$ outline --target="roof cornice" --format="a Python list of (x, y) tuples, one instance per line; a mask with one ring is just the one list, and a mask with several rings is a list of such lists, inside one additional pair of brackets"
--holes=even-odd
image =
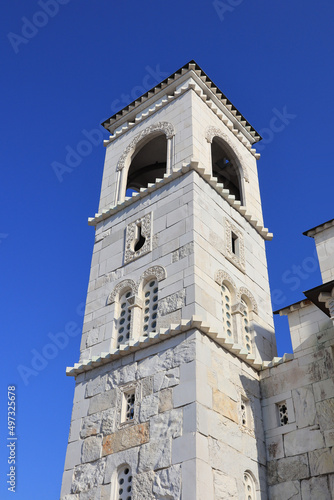
[(156, 86), (131, 103), (102, 123), (102, 126), (112, 133), (127, 123), (128, 127), (131, 124), (135, 125), (139, 114), (156, 101), (160, 99), (164, 96), (173, 96), (177, 86), (181, 85), (183, 81), (192, 76), (203, 91), (207, 98), (222, 110), (226, 116), (232, 120), (240, 131), (253, 143), (258, 142), (262, 138), (231, 102), (198, 65), (195, 61), (191, 61), (185, 65)]
[(303, 231), (303, 235), (311, 237), (313, 237), (317, 234), (325, 230), (334, 226), (334, 219), (333, 219), (314, 227), (304, 232)]

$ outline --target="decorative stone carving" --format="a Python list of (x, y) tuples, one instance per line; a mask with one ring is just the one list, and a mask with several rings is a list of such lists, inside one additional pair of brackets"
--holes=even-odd
[[(241, 231), (234, 225), (229, 222), (227, 218), (225, 218), (225, 240), (226, 244), (225, 249), (225, 255), (227, 259), (243, 272), (245, 273), (245, 263), (244, 248), (243, 235)], [(237, 249), (233, 250), (233, 242), (232, 244), (233, 237), (233, 233), (237, 239)]]
[(141, 276), (139, 282), (137, 286), (138, 286), (140, 282), (144, 282), (145, 281), (149, 278), (154, 276), (157, 280), (159, 282), (164, 279), (165, 279), (167, 275), (166, 271), (164, 267), (157, 265), (159, 266), (153, 266), (144, 271), (144, 272)]
[(212, 143), (214, 137), (220, 137), (233, 151), (233, 152), (237, 159), (239, 168), (240, 168), (243, 174), (243, 177), (246, 182), (249, 182), (249, 177), (248, 172), (246, 168), (243, 164), (242, 160), (238, 154), (235, 150), (235, 146), (228, 135), (220, 129), (216, 127), (211, 126), (206, 129), (206, 131), (205, 135), (207, 142)]
[[(126, 229), (126, 239), (125, 248), (124, 263), (126, 264), (134, 260), (151, 251), (152, 247), (152, 212), (146, 215), (129, 224)], [(145, 239), (144, 243), (141, 248), (136, 251), (134, 247), (135, 247), (135, 240), (140, 227), (141, 234)]]
[(218, 270), (215, 275), (215, 280), (217, 284), (221, 286), (224, 282), (225, 282), (229, 283), (232, 287), (233, 288), (233, 292), (235, 293), (237, 288), (234, 281), (230, 276), (229, 274), (222, 270)]
[(175, 131), (173, 125), (167, 122), (159, 122), (155, 124), (148, 127), (138, 134), (131, 142), (124, 151), (119, 160), (117, 167), (117, 171), (124, 169), (126, 158), (134, 152), (137, 145), (142, 139), (151, 134), (158, 131), (163, 132), (166, 136), (167, 140), (172, 138), (175, 134)]
[(132, 295), (135, 294), (137, 284), (133, 280), (129, 279), (126, 279), (117, 284), (114, 289), (110, 294), (108, 297), (107, 301), (107, 305), (109, 305), (115, 302), (116, 297), (122, 290), (129, 289), (132, 291)]
[(250, 310), (256, 313), (258, 312), (258, 309), (257, 304), (254, 298), (254, 297), (248, 289), (244, 287), (242, 287), (238, 290), (237, 297), (238, 301), (240, 301), (243, 295), (247, 297), (249, 299), (250, 305)]

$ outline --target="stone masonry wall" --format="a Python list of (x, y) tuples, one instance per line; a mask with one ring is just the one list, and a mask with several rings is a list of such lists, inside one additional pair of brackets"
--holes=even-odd
[[(114, 500), (111, 496), (113, 478), (119, 466), (125, 463), (131, 466), (133, 477), (132, 500), (152, 500), (156, 498), (173, 499), (194, 499), (190, 476), (195, 466), (195, 434), (188, 431), (188, 415), (192, 414), (196, 397), (195, 380), (188, 379), (191, 368), (195, 363), (196, 351), (196, 334), (190, 332), (182, 334), (136, 353), (77, 377), (69, 441), (66, 458), (61, 500)], [(136, 406), (133, 424), (120, 425), (121, 397), (121, 390), (133, 382), (136, 389)], [(189, 484), (189, 492), (181, 490), (184, 484)]]
[[(307, 334), (305, 344), (300, 344), (294, 354), (294, 360), (262, 372), (261, 379), (262, 400), (268, 463), (269, 500), (330, 500), (334, 498), (334, 370), (334, 355), (333, 351), (334, 341), (334, 329), (331, 322), (327, 317), (327, 326), (313, 335)], [(281, 424), (280, 417), (280, 407), (286, 417)]]
[[(217, 500), (245, 499), (244, 473), (248, 471), (254, 480), (255, 498), (267, 499), (266, 468), (265, 448), (258, 373), (241, 360), (227, 352), (206, 336), (201, 335), (201, 347), (198, 351), (198, 361), (197, 368), (202, 380), (202, 389), (209, 393), (211, 400), (207, 397), (206, 403), (198, 403), (198, 412), (199, 432), (207, 438), (207, 462), (212, 470), (214, 487), (213, 498)], [(212, 498), (203, 491), (199, 498)]]

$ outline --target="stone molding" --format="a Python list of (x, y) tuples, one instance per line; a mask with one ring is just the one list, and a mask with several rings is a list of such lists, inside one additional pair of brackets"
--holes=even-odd
[(153, 344), (159, 343), (173, 336), (196, 329), (210, 338), (223, 348), (236, 356), (257, 371), (261, 371), (292, 360), (294, 359), (294, 355), (288, 353), (281, 357), (275, 357), (270, 361), (264, 361), (260, 358), (255, 358), (254, 354), (249, 354), (245, 348), (239, 344), (235, 343), (231, 338), (224, 337), (222, 333), (212, 329), (208, 323), (198, 316), (192, 316), (191, 319), (182, 320), (177, 324), (171, 324), (169, 328), (162, 328), (157, 332), (152, 332), (146, 337), (141, 336), (138, 340), (131, 339), (129, 344), (123, 344), (118, 348), (110, 350), (110, 352), (102, 352), (100, 356), (94, 356), (90, 359), (83, 360), (79, 363), (75, 363), (73, 367), (66, 367), (66, 376), (77, 376), (81, 373), (89, 371), (95, 368), (116, 360), (140, 350)]
[[(235, 200), (235, 196), (229, 194), (229, 190), (222, 188), (217, 179), (208, 174), (204, 167), (199, 166), (199, 162), (192, 160), (188, 164), (184, 164), (181, 169), (175, 169), (169, 174), (165, 174), (163, 179), (156, 179), (155, 183), (150, 184), (147, 188), (141, 188), (140, 192), (134, 192), (131, 197), (126, 197), (124, 201), (118, 203), (110, 206), (99, 213), (95, 214), (95, 217), (88, 218), (88, 225), (95, 226), (135, 202), (180, 177), (186, 174), (190, 171), (195, 171), (221, 196), (226, 200), (228, 204), (236, 210), (257, 232), (264, 239), (268, 241), (272, 241), (273, 234), (248, 212), (246, 207), (241, 205), (240, 200)], [(102, 238), (99, 234), (97, 237)]]
[(154, 276), (157, 280), (159, 282), (166, 278), (167, 274), (166, 270), (163, 266), (157, 265), (151, 267), (144, 271), (140, 277), (139, 282), (137, 283), (142, 283), (148, 279)]
[[(163, 266), (157, 265), (151, 267), (144, 271), (136, 283), (133, 279), (127, 279), (122, 281), (116, 285), (113, 290), (109, 295), (107, 299), (107, 305), (114, 303), (121, 290), (128, 288), (130, 288), (134, 297), (138, 294), (139, 287), (149, 278), (156, 278), (158, 282), (159, 282), (166, 278), (167, 274), (166, 270)], [(135, 297), (133, 306), (134, 305), (140, 306), (140, 303)]]
[[(242, 231), (233, 224), (229, 222), (229, 220), (225, 217), (225, 255), (228, 260), (244, 273), (245, 273), (245, 263), (244, 246), (243, 235)], [(238, 238), (238, 243), (239, 247), (238, 254), (233, 253), (232, 248), (232, 231)]]
[[(149, 92), (141, 96), (133, 103), (109, 119), (109, 126), (106, 121), (103, 125), (109, 131), (111, 126), (130, 111), (144, 103), (154, 95), (166, 87), (172, 80), (181, 78), (186, 73), (191, 70), (192, 81), (187, 82), (179, 88), (166, 93), (162, 100), (152, 105), (147, 110), (136, 116), (135, 120), (127, 121), (108, 138), (110, 139), (103, 142), (106, 147), (113, 141), (132, 128), (155, 113), (186, 92), (190, 90), (194, 91), (199, 97), (211, 110), (231, 131), (237, 138), (251, 153), (256, 159), (260, 159), (260, 154), (252, 147), (254, 143), (258, 142), (261, 138), (245, 119), (213, 83), (209, 79), (202, 70), (196, 70), (196, 63), (190, 63), (183, 68), (181, 73), (177, 72)], [(248, 140), (234, 124), (234, 119), (238, 120), (241, 125), (249, 135)], [(217, 107), (217, 103), (212, 100), (213, 95), (218, 99), (224, 108)], [(201, 78), (200, 74), (205, 75), (205, 79)], [(203, 89), (204, 84), (209, 89)]]
[[(124, 253), (124, 265), (148, 253), (152, 250), (152, 213), (149, 213), (144, 216), (140, 218), (129, 224), (126, 228), (125, 255)], [(145, 242), (143, 246), (137, 251), (132, 248), (134, 239), (135, 239), (137, 229), (140, 224), (142, 234), (145, 238)]]
[(131, 289), (132, 293), (133, 296), (136, 292), (137, 285), (136, 284), (132, 279), (125, 279), (116, 285), (113, 290), (108, 297), (107, 301), (107, 305), (109, 305), (115, 302), (117, 295), (119, 296), (121, 291), (127, 289)]
[(126, 148), (122, 154), (118, 162), (116, 171), (119, 171), (123, 169), (125, 165), (126, 160), (129, 155), (132, 155), (135, 150), (138, 143), (144, 138), (150, 135), (155, 132), (163, 132), (166, 136), (166, 140), (171, 139), (175, 135), (175, 131), (173, 125), (168, 122), (159, 122), (146, 128), (137, 135), (130, 143)]
[(244, 180), (249, 183), (249, 177), (247, 169), (243, 164), (243, 162), (239, 156), (237, 151), (235, 151), (235, 146), (233, 145), (231, 140), (229, 136), (219, 128), (213, 126), (209, 126), (206, 130), (205, 135), (205, 137), (208, 143), (212, 143), (214, 137), (218, 137), (222, 139), (232, 150), (238, 161), (238, 166), (242, 171)]
[(246, 296), (249, 300), (251, 305), (250, 310), (256, 313), (258, 313), (258, 309), (257, 304), (254, 297), (250, 291), (246, 288), (245, 287), (241, 287), (238, 291), (237, 296), (238, 301), (241, 301), (242, 295)]
[(233, 293), (236, 294), (237, 292), (237, 288), (235, 283), (228, 273), (223, 270), (218, 270), (215, 275), (215, 280), (218, 285), (222, 286), (224, 282), (227, 282), (233, 289)]

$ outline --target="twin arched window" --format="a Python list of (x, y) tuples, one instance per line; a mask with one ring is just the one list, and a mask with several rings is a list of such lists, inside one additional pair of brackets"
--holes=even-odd
[(218, 271), (216, 278), (216, 282), (220, 285), (221, 289), (222, 320), (223, 330), (227, 338), (243, 346), (249, 354), (252, 354), (254, 349), (253, 346), (254, 341), (252, 337), (252, 328), (251, 324), (253, 311), (258, 311), (253, 297), (248, 290), (243, 287), (237, 290), (233, 281), (224, 271)]
[(117, 284), (112, 293), (108, 296), (107, 304), (114, 304), (114, 326), (113, 343), (114, 347), (118, 348), (123, 344), (129, 344), (131, 339), (136, 340), (143, 336), (146, 337), (151, 333), (157, 331), (158, 323), (158, 310), (159, 282), (166, 277), (166, 270), (161, 266), (153, 266), (145, 271), (137, 283), (130, 279), (125, 280)]

